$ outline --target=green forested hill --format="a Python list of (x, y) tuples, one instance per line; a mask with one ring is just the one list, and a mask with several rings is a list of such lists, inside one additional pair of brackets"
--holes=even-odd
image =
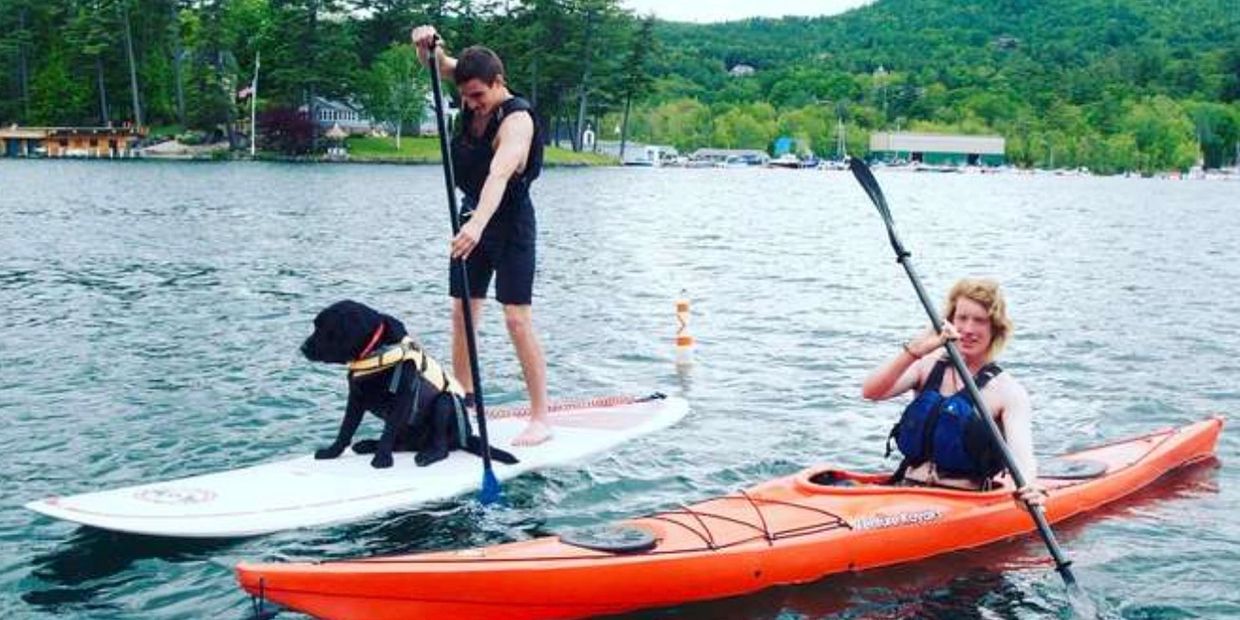
[[(658, 85), (644, 129), (655, 139), (677, 137), (662, 126), (684, 127), (749, 146), (763, 133), (799, 133), (818, 150), (828, 150), (837, 110), (850, 120), (850, 147), (857, 150), (869, 130), (902, 128), (1003, 134), (1008, 140), (1010, 158), (1024, 164), (1085, 165), (1101, 170), (1186, 167), (1196, 160), (1200, 141), (1208, 166), (1231, 162), (1240, 130), (1240, 7), (1232, 0), (1188, 0), (1177, 2), (1146, 0), (882, 0), (838, 17), (763, 19), (708, 25), (660, 23), (656, 33), (661, 46), (653, 64)], [(731, 77), (726, 71), (739, 63), (757, 69), (751, 77)], [(693, 125), (695, 113), (699, 120), (724, 118), (725, 124)], [(726, 118), (728, 109), (745, 108), (748, 114)]]

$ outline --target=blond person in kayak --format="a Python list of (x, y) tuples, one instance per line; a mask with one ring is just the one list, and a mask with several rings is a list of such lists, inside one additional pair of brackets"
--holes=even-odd
[[(1013, 329), (998, 282), (986, 279), (961, 279), (948, 293), (943, 330), (939, 334), (929, 333), (902, 344), (900, 351), (868, 376), (863, 385), (863, 398), (874, 401), (886, 400), (914, 389), (918, 395), (901, 418), (900, 425), (915, 424), (916, 414), (930, 412), (928, 425), (952, 418), (944, 411), (951, 405), (964, 421), (972, 407), (964, 384), (941, 349), (948, 340), (954, 340), (969, 371), (973, 375), (988, 409), (992, 412), (1018, 467), (1029, 481), (1036, 480), (1037, 464), (1033, 449), (1031, 425), (1032, 411), (1027, 390), (1009, 373), (1001, 370), (993, 362), (1006, 343)], [(906, 427), (906, 440), (899, 443), (906, 459), (901, 467), (903, 479), (911, 482), (967, 489), (981, 489), (990, 483), (990, 475), (981, 480), (946, 470), (935, 452), (947, 452), (970, 444), (988, 449), (989, 435), (974, 428), (960, 429), (961, 437), (942, 443), (942, 433), (934, 434), (935, 450), (911, 460), (909, 452), (916, 453), (920, 446), (909, 447), (909, 442), (926, 434), (920, 425), (911, 438)], [(1023, 501), (1041, 505), (1046, 494), (1034, 485), (1021, 489), (1018, 494)], [(985, 471), (989, 473), (998, 466), (998, 454), (993, 454)], [(901, 430), (898, 425), (891, 435), (895, 439)]]

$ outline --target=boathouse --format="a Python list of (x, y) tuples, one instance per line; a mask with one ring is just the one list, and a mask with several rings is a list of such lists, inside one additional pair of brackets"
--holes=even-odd
[(870, 159), (889, 163), (900, 163), (919, 162), (929, 165), (972, 166), (1001, 166), (1005, 164), (1005, 139), (999, 136), (958, 135), (899, 132), (877, 132), (870, 135)]
[(46, 131), (36, 128), (22, 128), (15, 125), (7, 128), (0, 129), (0, 155), (7, 157), (31, 157), (43, 155), (43, 143), (46, 137)]
[(145, 134), (145, 129), (137, 130), (131, 127), (19, 127), (15, 125), (0, 130), (0, 140), (3, 144), (0, 153), (7, 157), (32, 157), (37, 156), (58, 157), (115, 158), (132, 157), (139, 142)]

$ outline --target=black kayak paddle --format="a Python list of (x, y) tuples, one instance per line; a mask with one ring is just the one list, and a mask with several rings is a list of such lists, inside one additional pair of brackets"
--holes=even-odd
[[(905, 249), (896, 232), (893, 220), (885, 198), (875, 178), (867, 165), (858, 158), (851, 158), (849, 164), (851, 171), (879, 212), (885, 224), (890, 242), (898, 262), (902, 265), (912, 284), (923, 307), (931, 321), (936, 333), (942, 332), (944, 321), (937, 313), (912, 264), (910, 252)], [(981, 395), (955, 343), (949, 340), (944, 344), (955, 370), (964, 382), (972, 401), (976, 404), (975, 413), (984, 420), (992, 440), (999, 451), (1018, 489), (1026, 486), (1027, 482), (1024, 475), (1016, 465), (1015, 460)], [(1071, 562), (1061, 550), (1047, 521), (1042, 507), (1027, 502), (1026, 507), (1050, 553), (1060, 574), (1073, 598), (1073, 606), (1079, 613), (1083, 597), (1075, 577), (1070, 568)]]

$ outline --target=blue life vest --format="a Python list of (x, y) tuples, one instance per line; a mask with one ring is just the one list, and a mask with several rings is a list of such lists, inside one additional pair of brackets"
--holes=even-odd
[[(938, 472), (946, 476), (986, 481), (1005, 469), (1002, 458), (994, 445), (985, 421), (975, 411), (974, 403), (965, 388), (945, 398), (940, 391), (942, 380), (950, 361), (943, 359), (935, 364), (920, 392), (903, 413), (899, 421), (893, 428), (888, 438), (887, 455), (891, 450), (891, 439), (895, 439), (898, 448), (904, 457), (893, 479), (901, 480), (906, 469), (933, 461)], [(1003, 371), (995, 363), (988, 363), (980, 369), (974, 380), (979, 391), (993, 378)]]

